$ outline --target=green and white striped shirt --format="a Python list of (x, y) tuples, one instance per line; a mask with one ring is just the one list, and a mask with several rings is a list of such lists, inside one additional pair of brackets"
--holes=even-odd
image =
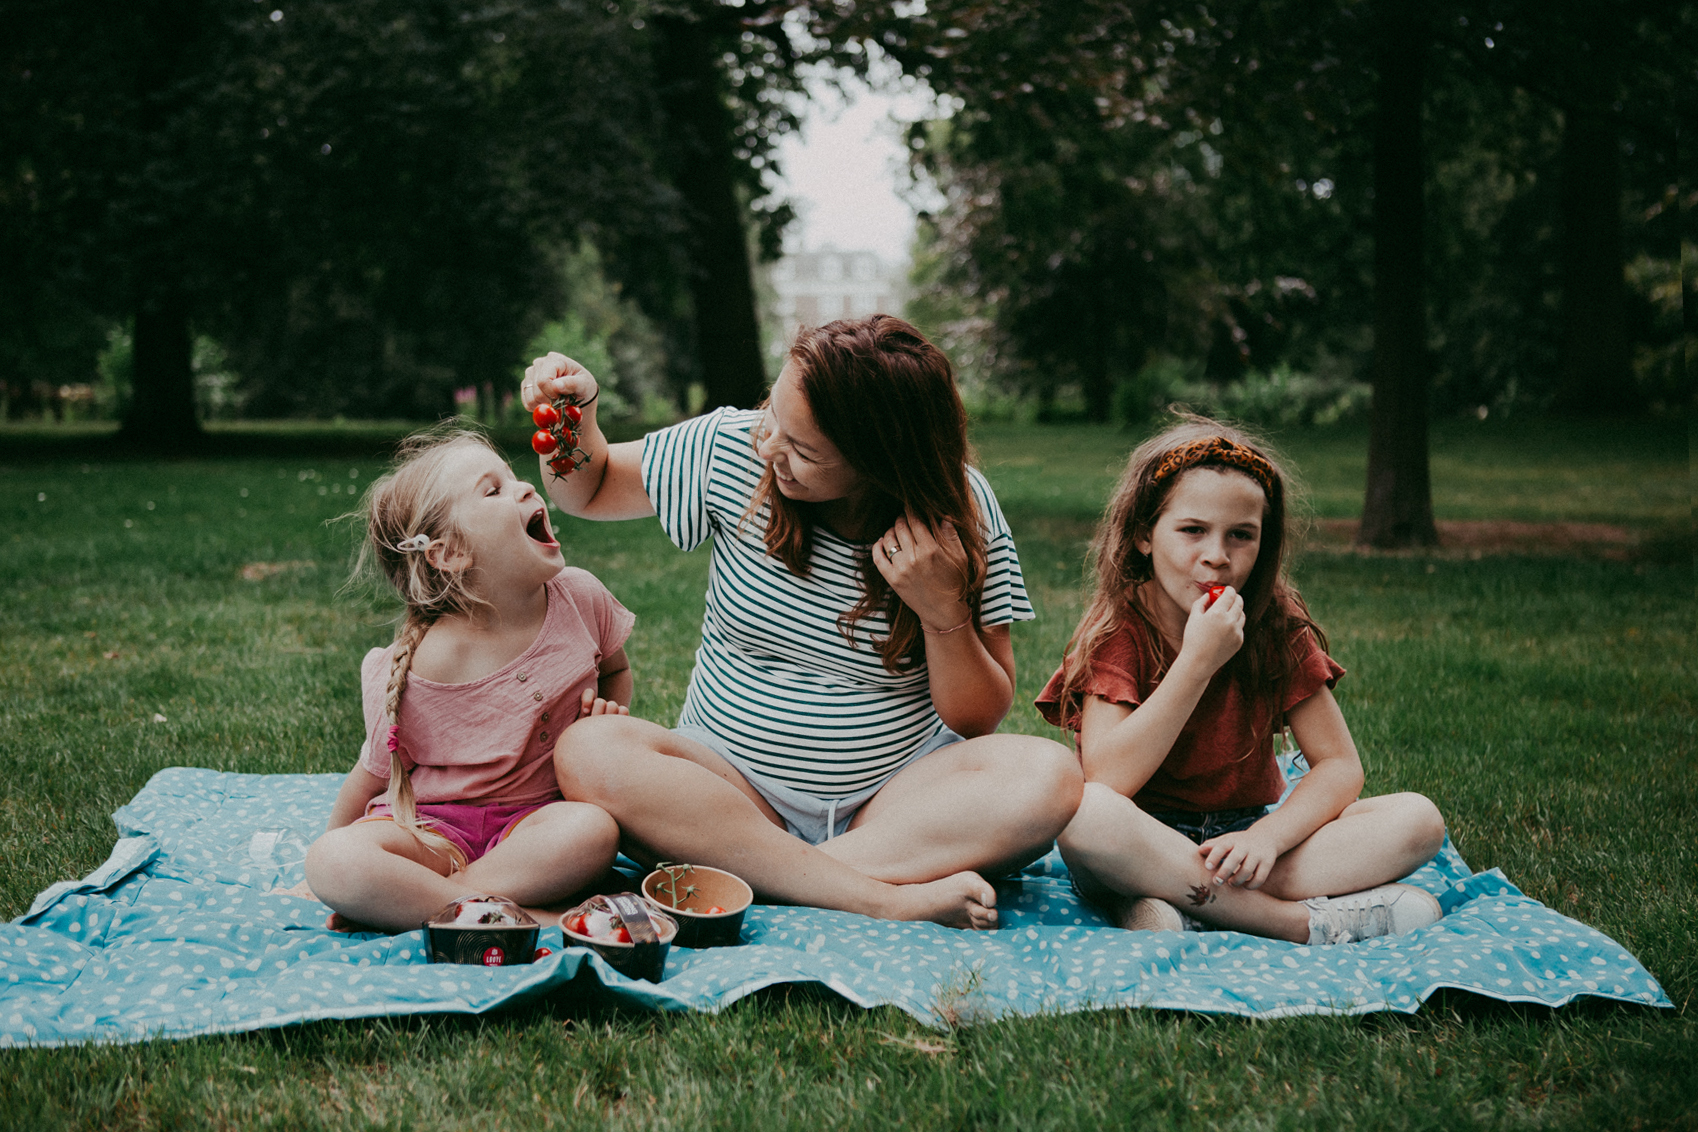
[[(724, 409), (651, 434), (643, 442), (643, 483), (669, 539), (686, 551), (714, 536), (701, 646), (678, 723), (708, 729), (763, 775), (820, 798), (844, 797), (879, 782), (944, 726), (932, 705), (924, 661), (893, 675), (884, 668), (877, 646), (890, 629), (881, 612), (856, 622), (852, 646), (837, 623), (862, 597), (858, 565), (871, 545), (846, 541), (824, 527), (815, 527), (808, 576), (798, 577), (767, 553), (762, 537), (768, 515), (766, 506), (743, 519), (766, 466), (754, 453), (750, 435), (760, 412)], [(976, 469), (968, 468), (969, 485), (985, 525), (987, 575), (981, 602), (981, 623), (994, 626), (1033, 618), (1011, 534), (989, 485)]]

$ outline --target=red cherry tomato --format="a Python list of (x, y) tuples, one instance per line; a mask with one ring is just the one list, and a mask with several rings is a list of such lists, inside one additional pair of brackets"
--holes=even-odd
[(558, 446), (558, 442), (550, 432), (543, 430), (536, 431), (531, 440), (533, 449), (540, 455), (545, 455), (555, 450)]
[(1205, 609), (1212, 607), (1214, 603), (1224, 592), (1227, 587), (1223, 585), (1212, 585), (1207, 587), (1208, 593), (1208, 598), (1205, 604)]
[(565, 418), (574, 424), (578, 423), (582, 417), (582, 411), (580, 407), (569, 403), (564, 409)]
[(553, 406), (547, 403), (538, 405), (532, 412), (533, 420), (538, 429), (551, 429), (560, 422), (560, 414)]
[(725, 910), (721, 906), (713, 905), (715, 906), (710, 906), (704, 910), (704, 914), (715, 915), (724, 914)]
[(538, 961), (553, 954), (552, 949), (547, 947), (538, 947), (533, 954), (533, 962)]
[(631, 943), (631, 936), (628, 930), (622, 923), (614, 929), (613, 935), (613, 939), (621, 943)]
[(584, 916), (580, 914), (571, 917), (566, 921), (566, 925), (567, 930), (578, 935), (586, 935)]
[(561, 456), (549, 461), (549, 468), (557, 475), (565, 475), (570, 473), (573, 469), (572, 461), (567, 457)]

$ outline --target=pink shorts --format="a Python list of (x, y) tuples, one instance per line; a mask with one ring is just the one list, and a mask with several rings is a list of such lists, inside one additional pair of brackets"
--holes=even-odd
[[(481, 805), (452, 803), (416, 805), (417, 814), (427, 828), (446, 837), (461, 849), (468, 864), (481, 858), (507, 837), (522, 820), (551, 802), (540, 803)], [(381, 820), (394, 821), (391, 807), (379, 799), (369, 802), (365, 813), (357, 822)]]

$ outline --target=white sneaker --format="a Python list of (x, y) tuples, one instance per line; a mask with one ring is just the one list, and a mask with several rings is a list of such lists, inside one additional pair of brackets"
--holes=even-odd
[(1174, 931), (1199, 931), (1203, 928), (1199, 922), (1185, 915), (1174, 905), (1156, 898), (1139, 898), (1133, 901), (1122, 916), (1120, 926), (1127, 930)]
[(1405, 884), (1387, 884), (1359, 892), (1336, 897), (1317, 897), (1302, 901), (1309, 910), (1310, 945), (1325, 945), (1345, 943), (1378, 937), (1401, 935), (1435, 923), (1443, 914), (1436, 897), (1423, 889)]

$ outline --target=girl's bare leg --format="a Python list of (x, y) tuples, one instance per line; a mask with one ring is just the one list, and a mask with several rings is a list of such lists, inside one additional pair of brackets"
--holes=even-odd
[(877, 880), (790, 835), (737, 772), (712, 750), (648, 721), (619, 715), (582, 718), (565, 731), (556, 749), (556, 771), (565, 797), (595, 804), (611, 814), (621, 830), (621, 848), (640, 861), (676, 860), (722, 868), (744, 878), (765, 901), (844, 910), (885, 919), (930, 921), (959, 928), (982, 928), (995, 925), (995, 890), (970, 870), (929, 878), (930, 883), (890, 884)]
[(1309, 911), (1301, 903), (1230, 885), (1215, 885), (1194, 842), (1139, 809), (1130, 799), (1099, 783), (1087, 783), (1076, 815), (1058, 838), (1063, 857), (1084, 890), (1102, 889), (1122, 897), (1121, 906), (1140, 896), (1165, 900), (1194, 918), (1219, 927), (1301, 943), (1309, 940)]
[(555, 802), (525, 817), (503, 841), (452, 879), (465, 885), (464, 891), (499, 895), (515, 901), (542, 920), (547, 906), (561, 903), (608, 872), (618, 851), (618, 826), (605, 811), (581, 802)]
[(860, 809), (845, 834), (823, 843), (822, 851), (879, 880), (906, 885), (969, 868), (986, 876), (1002, 876), (1044, 855), (1075, 813), (1084, 782), (1077, 758), (1062, 745), (1042, 738), (1019, 735), (991, 735), (968, 740), (936, 750), (904, 768)]
[(358, 822), (326, 833), (309, 849), (305, 875), (314, 895), (333, 910), (328, 926), (345, 930), (363, 927), (392, 932), (411, 930), (453, 900), (476, 892), (503, 896), (523, 905), (545, 904), (571, 894), (612, 864), (618, 831), (607, 814), (582, 805), (558, 803), (527, 817), (501, 845), (463, 871), (449, 875), (450, 862), (391, 821)]
[(1401, 793), (1358, 800), (1345, 809), (1338, 818), (1319, 829), (1300, 845), (1280, 856), (1261, 891), (1290, 900), (1349, 894), (1403, 878), (1428, 861), (1441, 849), (1446, 832), (1443, 817), (1431, 801), (1418, 793)]

